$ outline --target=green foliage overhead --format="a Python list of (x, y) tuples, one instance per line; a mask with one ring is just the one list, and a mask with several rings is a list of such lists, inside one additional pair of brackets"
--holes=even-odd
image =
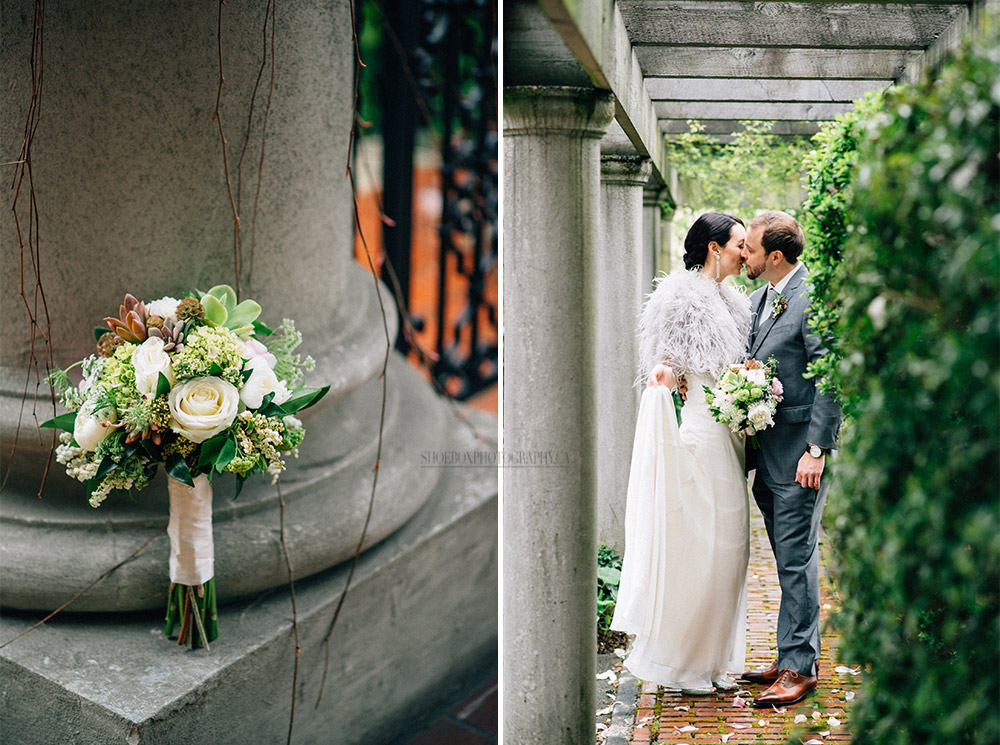
[[(930, 82), (889, 92), (884, 108), (861, 125), (841, 122), (842, 143), (830, 132), (813, 163), (809, 215), (824, 239), (812, 249), (822, 258), (824, 287), (817, 300), (828, 314), (820, 322), (832, 325), (843, 358), (825, 370), (854, 407), (854, 421), (844, 434), (826, 519), (838, 556), (844, 659), (866, 665), (865, 684), (851, 715), (854, 741), (874, 745), (925, 743), (986, 745), (1000, 742), (997, 693), (1000, 688), (1000, 405), (1000, 167), (997, 162), (1000, 116), (1000, 44), (995, 36), (960, 53)], [(857, 165), (850, 176), (853, 141), (859, 135)]]
[(802, 171), (802, 163), (808, 148), (804, 141), (784, 139), (769, 133), (775, 122), (751, 121), (741, 122), (745, 129), (735, 134), (729, 143), (721, 144), (712, 136), (704, 133), (704, 125), (696, 121), (688, 121), (690, 132), (676, 135), (668, 142), (669, 159), (677, 173), (684, 204), (700, 211), (721, 211), (741, 216), (762, 209), (797, 210), (799, 198), (797, 185)]
[[(685, 235), (697, 217), (704, 212), (713, 211), (730, 213), (747, 222), (759, 211), (775, 208), (797, 216), (801, 199), (800, 188), (804, 160), (809, 148), (808, 141), (799, 138), (789, 139), (769, 134), (775, 122), (759, 121), (743, 121), (743, 131), (735, 134), (730, 142), (720, 143), (715, 137), (704, 133), (704, 125), (697, 121), (688, 121), (690, 132), (673, 136), (667, 143), (669, 160), (677, 174), (679, 183), (678, 206), (672, 216), (672, 264), (679, 265)], [(735, 279), (737, 284), (753, 289), (763, 282), (748, 280), (744, 274)]]

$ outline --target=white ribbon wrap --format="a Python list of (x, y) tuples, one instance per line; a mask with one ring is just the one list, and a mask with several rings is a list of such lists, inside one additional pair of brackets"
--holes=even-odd
[(167, 529), (171, 545), (171, 552), (169, 564), (171, 582), (193, 586), (202, 584), (214, 576), (214, 548), (212, 530), (212, 486), (205, 474), (195, 476), (193, 488), (168, 476), (168, 489), (170, 500), (170, 515)]

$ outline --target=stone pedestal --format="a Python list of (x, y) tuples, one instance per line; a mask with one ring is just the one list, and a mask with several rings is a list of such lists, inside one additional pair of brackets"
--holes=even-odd
[(595, 367), (597, 371), (597, 487), (599, 539), (623, 554), (625, 506), (634, 430), (641, 390), (634, 385), (638, 367), (637, 320), (643, 298), (640, 278), (651, 271), (652, 260), (644, 236), (643, 192), (652, 168), (650, 160), (641, 156), (603, 155), (601, 161), (602, 245), (595, 254), (598, 307)]
[(594, 643), (596, 632), (596, 470), (594, 461), (597, 423), (595, 351), (597, 347), (600, 232), (600, 158), (598, 140), (611, 120), (614, 105), (609, 94), (591, 89), (548, 87), (517, 87), (504, 89), (504, 159), (505, 169), (504, 268), (519, 280), (505, 286), (504, 493), (504, 740), (521, 745), (592, 741), (593, 737)]
[[(496, 489), (484, 477), (485, 468), (425, 468), (441, 475), (438, 488), (408, 523), (362, 557), (330, 643), (330, 664), (322, 703), (315, 707), (323, 672), (324, 638), (349, 572), (347, 563), (296, 581), (301, 647), (293, 742), (297, 745), (365, 745), (405, 740), (423, 717), (496, 663), (497, 571)], [(291, 604), (287, 584), (219, 608), (220, 637), (206, 651), (189, 651), (162, 637), (163, 611), (120, 614), (63, 614), (0, 650), (0, 741), (20, 745), (80, 744), (285, 743), (289, 720), (294, 656)], [(0, 617), (0, 643), (12, 638), (41, 618), (17, 611)], [(482, 447), (464, 427), (455, 427), (443, 446), (460, 452)], [(496, 425), (494, 418), (482, 415), (471, 420), (483, 432)], [(416, 374), (398, 364), (391, 371), (395, 376)]]

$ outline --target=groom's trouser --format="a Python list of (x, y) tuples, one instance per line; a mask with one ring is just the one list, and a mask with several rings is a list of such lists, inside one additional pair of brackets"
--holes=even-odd
[(767, 471), (763, 458), (759, 458), (753, 489), (754, 498), (763, 515), (768, 536), (776, 560), (781, 597), (777, 626), (778, 670), (789, 669), (804, 675), (816, 675), (814, 663), (820, 655), (819, 616), (818, 537), (827, 488), (823, 478), (820, 490), (805, 489), (796, 483), (786, 484), (776, 482)]

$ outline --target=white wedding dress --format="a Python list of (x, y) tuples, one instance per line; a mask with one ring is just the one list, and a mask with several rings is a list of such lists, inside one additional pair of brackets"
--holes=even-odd
[(664, 386), (647, 388), (642, 395), (636, 429), (627, 496), (624, 561), (612, 628), (636, 635), (624, 665), (639, 678), (672, 688), (711, 689), (713, 682), (744, 669), (746, 638), (746, 575), (749, 555), (748, 494), (744, 468), (744, 440), (713, 419), (704, 400), (703, 385), (713, 386), (725, 366), (743, 360), (751, 312), (746, 296), (727, 285), (720, 286), (693, 270), (664, 276), (644, 307), (640, 325), (643, 383), (654, 365), (662, 360), (687, 377), (688, 391), (679, 428), (672, 397)]

